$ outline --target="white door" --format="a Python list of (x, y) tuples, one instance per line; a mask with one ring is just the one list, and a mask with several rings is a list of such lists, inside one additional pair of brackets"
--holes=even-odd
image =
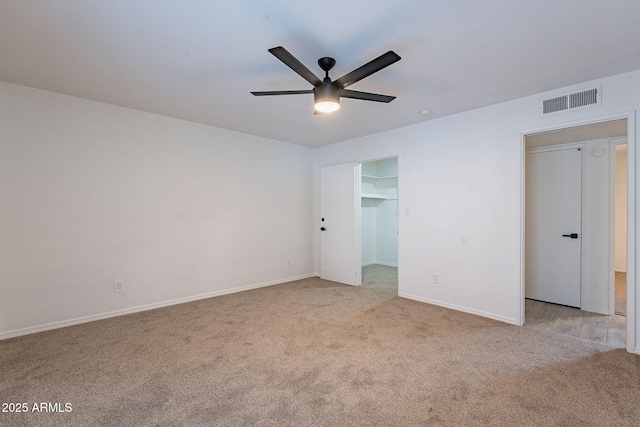
[(525, 294), (527, 298), (576, 307), (580, 307), (581, 287), (581, 248), (582, 152), (577, 148), (527, 153), (526, 158), (525, 265)]
[(349, 163), (330, 166), (321, 168), (321, 239), (321, 258), (320, 275), (324, 279), (351, 285), (359, 285), (359, 269), (357, 265), (356, 241), (359, 222), (357, 218), (356, 200), (359, 201), (358, 179), (356, 173), (358, 166), (354, 163)]

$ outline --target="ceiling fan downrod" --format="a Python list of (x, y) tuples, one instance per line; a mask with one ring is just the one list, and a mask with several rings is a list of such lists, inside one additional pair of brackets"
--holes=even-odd
[(323, 79), (323, 83), (327, 84), (331, 83), (331, 81), (328, 75), (329, 71), (333, 68), (336, 63), (336, 59), (329, 57), (323, 57), (318, 60), (318, 64), (323, 71), (325, 71), (325, 78)]

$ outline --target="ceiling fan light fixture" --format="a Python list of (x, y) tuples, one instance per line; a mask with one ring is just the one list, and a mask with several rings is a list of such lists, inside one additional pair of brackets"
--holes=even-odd
[(335, 101), (323, 101), (315, 104), (315, 109), (319, 112), (324, 113), (328, 113), (333, 112), (339, 109), (340, 107), (339, 103)]
[(328, 113), (336, 111), (340, 108), (339, 98), (339, 89), (335, 86), (328, 84), (323, 84), (314, 88), (314, 100), (315, 110), (322, 113)]

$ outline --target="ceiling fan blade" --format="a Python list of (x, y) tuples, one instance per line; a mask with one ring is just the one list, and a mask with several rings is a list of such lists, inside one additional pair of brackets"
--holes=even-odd
[(360, 67), (334, 81), (332, 84), (336, 85), (341, 88), (344, 88), (400, 60), (402, 58), (393, 51), (388, 51), (388, 52)]
[(388, 103), (395, 99), (395, 96), (390, 96), (384, 95), (365, 92), (342, 89), (340, 92), (340, 97), (356, 99), (379, 102)]
[(255, 91), (251, 92), (253, 95), (258, 96), (285, 95), (306, 94), (313, 94), (313, 89), (309, 89), (311, 90), (301, 90), (279, 91)]
[(281, 46), (268, 49), (268, 51), (278, 58), (286, 65), (301, 76), (315, 87), (320, 84), (322, 84), (322, 80), (320, 79), (291, 54), (287, 50)]

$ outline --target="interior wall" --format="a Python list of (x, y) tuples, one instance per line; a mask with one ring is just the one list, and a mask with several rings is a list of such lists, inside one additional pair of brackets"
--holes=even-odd
[[(361, 197), (360, 221), (361, 231), (360, 235), (361, 237), (361, 264), (364, 266), (377, 263), (377, 216), (379, 200)], [(377, 191), (373, 181), (369, 179), (361, 178), (361, 194), (374, 193)], [(361, 175), (375, 175), (377, 172), (376, 162), (367, 162), (361, 164)]]
[[(607, 117), (637, 110), (640, 106), (640, 72), (636, 71), (441, 118), (394, 130), (334, 144), (319, 149), (318, 166), (375, 158), (398, 156), (402, 176), (399, 182), (399, 255), (399, 296), (440, 305), (516, 324), (523, 322), (522, 268), (523, 148), (522, 135), (534, 133), (538, 129), (563, 128), (568, 123), (602, 121)], [(543, 99), (583, 89), (592, 85), (602, 85), (603, 105), (541, 117), (540, 106)], [(636, 316), (630, 320), (635, 342), (639, 342)], [(440, 275), (439, 284), (434, 284), (431, 279), (434, 272)], [(635, 228), (629, 231), (637, 238)], [(638, 159), (633, 157), (634, 164), (638, 167)], [(634, 290), (638, 286), (634, 278)]]
[(374, 264), (377, 262), (377, 209), (379, 201), (372, 199), (362, 198), (361, 201), (361, 262), (362, 266)]
[(615, 271), (620, 272), (626, 272), (627, 250), (626, 252), (627, 238), (627, 147), (626, 143), (616, 146), (615, 163), (615, 258)]
[(377, 185), (378, 192), (385, 195), (388, 198), (381, 202), (378, 208), (377, 235), (377, 262), (380, 264), (397, 267), (398, 263), (398, 169), (396, 158), (384, 159), (377, 162), (377, 173), (379, 177), (385, 177), (378, 180)]
[(384, 200), (378, 207), (377, 238), (377, 263), (380, 264), (394, 267), (398, 267), (398, 238), (397, 199)]
[[(314, 150), (298, 146), (96, 102), (0, 82), (0, 281), (0, 339), (94, 319), (311, 276), (314, 271), (314, 249), (310, 244), (315, 222), (312, 169)], [(115, 280), (123, 280), (124, 292), (114, 293)]]

